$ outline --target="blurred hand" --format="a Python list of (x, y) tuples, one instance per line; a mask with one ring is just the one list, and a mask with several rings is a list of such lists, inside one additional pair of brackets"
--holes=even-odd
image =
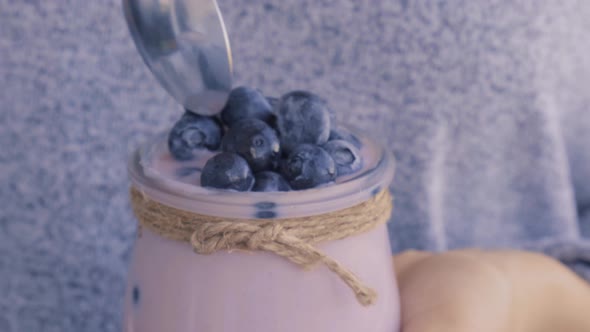
[(462, 250), (436, 254), (424, 252), (409, 251), (393, 257), (400, 289), (402, 316), (402, 332), (567, 332), (590, 331), (590, 285), (556, 260), (543, 255), (519, 251), (496, 251)]

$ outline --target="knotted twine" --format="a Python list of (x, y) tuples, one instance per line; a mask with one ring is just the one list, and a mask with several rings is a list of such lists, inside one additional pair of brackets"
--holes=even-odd
[(133, 211), (140, 223), (140, 227), (144, 227), (166, 238), (190, 243), (197, 254), (209, 254), (219, 251), (241, 250), (250, 251), (267, 251), (283, 257), (307, 270), (320, 263), (326, 266), (351, 288), (360, 304), (367, 306), (374, 304), (377, 297), (376, 291), (363, 284), (358, 277), (339, 263), (314, 247), (314, 244), (341, 239), (366, 232), (388, 221), (392, 210), (392, 200), (388, 189), (384, 190), (365, 202), (349, 208), (316, 216), (279, 219), (236, 219), (202, 215), (174, 208), (155, 201), (133, 186), (130, 191)]

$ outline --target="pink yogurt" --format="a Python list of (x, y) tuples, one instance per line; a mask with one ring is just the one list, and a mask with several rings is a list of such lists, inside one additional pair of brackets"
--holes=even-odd
[[(220, 252), (209, 255), (196, 255), (189, 244), (166, 239), (145, 229), (136, 242), (126, 291), (124, 332), (395, 332), (399, 331), (399, 297), (392, 262), (386, 225), (382, 225), (366, 233), (317, 245), (320, 249), (357, 275), (365, 283), (379, 293), (376, 304), (368, 307), (361, 306), (350, 289), (323, 265), (307, 272), (285, 259), (270, 253)], [(191, 162), (178, 162), (173, 160), (167, 150), (164, 135), (160, 135), (136, 151), (130, 161), (129, 170), (132, 183), (153, 199), (167, 205), (197, 213), (232, 218), (255, 218), (260, 215), (261, 206), (277, 218), (317, 215), (350, 207), (366, 200), (390, 184), (393, 176), (394, 161), (391, 155), (371, 141), (364, 139), (362, 153), (365, 162), (362, 170), (352, 175), (340, 178), (333, 184), (311, 190), (274, 193), (243, 193), (208, 189), (199, 186), (200, 169), (211, 154), (207, 153)]]

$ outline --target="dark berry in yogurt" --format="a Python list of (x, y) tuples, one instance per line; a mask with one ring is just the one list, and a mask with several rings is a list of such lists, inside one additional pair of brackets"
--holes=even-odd
[(231, 127), (241, 120), (253, 118), (268, 122), (272, 121), (274, 116), (272, 111), (272, 107), (268, 100), (259, 90), (247, 87), (237, 87), (230, 92), (227, 102), (221, 113), (221, 119), (226, 126)]
[(223, 138), (222, 143), (222, 150), (228, 152), (233, 152), (238, 154), (246, 160), (254, 172), (269, 170), (273, 170), (277, 167), (280, 156), (280, 144), (279, 139), (275, 131), (269, 125), (262, 121), (254, 118), (239, 121), (233, 125)]
[(173, 157), (178, 160), (190, 160), (194, 158), (199, 151), (204, 149), (211, 150), (217, 150), (220, 145), (223, 131), (218, 121), (211, 117), (191, 113), (188, 111), (175, 123), (168, 136), (168, 148)]
[(363, 155), (365, 147), (360, 139), (347, 129), (336, 125), (332, 111), (320, 96), (308, 91), (291, 91), (279, 98), (266, 96), (260, 90), (242, 86), (232, 90), (225, 106), (218, 118), (204, 116), (186, 112), (174, 126), (168, 136), (169, 151), (179, 163), (173, 162), (176, 176), (180, 181), (195, 183), (200, 178), (203, 187), (242, 191), (275, 192), (309, 189), (339, 181), (338, 177), (353, 174), (364, 167)]
[(201, 175), (201, 185), (204, 187), (209, 187), (221, 189), (226, 189), (238, 191), (250, 191), (254, 183), (254, 178), (251, 170), (245, 159), (234, 153), (223, 152), (214, 156), (208, 160), (203, 169)]
[(332, 140), (323, 145), (323, 147), (333, 159), (335, 163), (338, 176), (348, 175), (358, 171), (362, 168), (362, 159), (359, 150), (350, 142), (343, 140)]
[(297, 146), (301, 144), (312, 144), (321, 145), (328, 141), (330, 130), (330, 113), (326, 103), (323, 99), (312, 93), (305, 91), (293, 91), (282, 96), (277, 109), (277, 124), (281, 140), (281, 145), (285, 152), (289, 153)]
[(288, 156), (286, 160), (283, 161), (281, 169), (284, 176), (289, 182), (292, 188), (297, 190), (313, 188), (318, 186), (324, 184), (334, 181), (336, 177), (336, 166), (332, 158), (327, 151), (316, 145), (308, 144), (302, 144), (295, 147)]
[(255, 174), (255, 184), (251, 191), (260, 192), (267, 192), (288, 191), (292, 190), (289, 184), (279, 173), (270, 171), (264, 171)]

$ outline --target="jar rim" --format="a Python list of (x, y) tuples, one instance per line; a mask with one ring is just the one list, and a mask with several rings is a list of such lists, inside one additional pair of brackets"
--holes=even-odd
[(363, 142), (370, 145), (376, 152), (377, 160), (373, 161), (370, 168), (366, 169), (342, 182), (311, 189), (283, 192), (240, 192), (201, 187), (196, 185), (192, 185), (154, 174), (146, 170), (144, 160), (148, 154), (150, 146), (165, 138), (166, 134), (160, 134), (141, 145), (131, 154), (128, 163), (128, 171), (132, 185), (154, 200), (169, 206), (194, 213), (228, 218), (247, 219), (276, 218), (291, 218), (318, 215), (343, 209), (362, 203), (388, 187), (393, 179), (395, 168), (395, 161), (392, 153), (376, 142), (363, 137)]

